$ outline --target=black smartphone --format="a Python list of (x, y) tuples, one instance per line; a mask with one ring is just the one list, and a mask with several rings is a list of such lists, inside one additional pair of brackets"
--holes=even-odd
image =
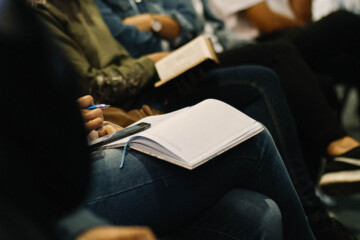
[(91, 150), (93, 150), (100, 147), (104, 145), (115, 141), (129, 136), (147, 129), (150, 128), (151, 124), (149, 123), (142, 122), (137, 124), (123, 129), (113, 134), (107, 135), (94, 140), (89, 142), (89, 146)]

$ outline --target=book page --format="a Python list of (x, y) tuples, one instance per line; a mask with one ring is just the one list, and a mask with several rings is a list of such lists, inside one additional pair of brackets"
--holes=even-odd
[(191, 169), (214, 157), (245, 140), (260, 132), (263, 128), (261, 124), (229, 105), (218, 100), (212, 99), (208, 99), (200, 103), (168, 114), (147, 117), (137, 122), (147, 122), (152, 124), (151, 128), (127, 138), (118, 141), (108, 145), (113, 147), (122, 146), (131, 138), (131, 147), (137, 150), (156, 157), (187, 168)]
[(161, 85), (165, 82), (177, 76), (194, 67), (203, 61), (207, 59), (213, 59), (215, 60), (211, 51), (209, 47), (213, 48), (211, 44), (210, 47), (207, 38), (203, 36), (199, 36), (192, 41), (180, 48), (174, 51), (169, 55), (158, 61), (155, 65), (157, 71), (160, 79), (161, 80), (154, 85), (157, 87)]
[(199, 156), (203, 154), (207, 155), (215, 153), (234, 140), (237, 139), (250, 129), (254, 127), (258, 127), (259, 123), (236, 109), (220, 101), (212, 99), (208, 99), (167, 120), (163, 122), (155, 128), (149, 129), (146, 134), (150, 139), (162, 144), (165, 147), (184, 160), (190, 162), (194, 160)]

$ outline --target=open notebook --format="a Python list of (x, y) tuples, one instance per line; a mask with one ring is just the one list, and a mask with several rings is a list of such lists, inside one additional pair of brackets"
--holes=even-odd
[(218, 100), (212, 99), (208, 99), (193, 106), (184, 108), (168, 114), (146, 117), (139, 121), (150, 123), (151, 127), (144, 131), (106, 145), (105, 148), (111, 148), (123, 146), (129, 141), (130, 148), (186, 168), (192, 169), (200, 165), (242, 142), (250, 138), (263, 130), (263, 126), (258, 122), (229, 105)]

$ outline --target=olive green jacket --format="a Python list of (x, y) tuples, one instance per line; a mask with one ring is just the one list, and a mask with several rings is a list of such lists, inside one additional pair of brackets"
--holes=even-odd
[(120, 106), (125, 105), (127, 100), (134, 97), (143, 87), (153, 79), (155, 72), (154, 61), (146, 57), (142, 57), (138, 59), (133, 59), (124, 48), (112, 36), (104, 22), (97, 7), (92, 0), (79, 0), (77, 5), (76, 1), (69, 1), (65, 4), (76, 14), (68, 15), (58, 9), (49, 0), (46, 4), (38, 4), (35, 8), (38, 15), (41, 19), (51, 30), (54, 35), (55, 42), (59, 45), (70, 62), (80, 76), (80, 86), (95, 97), (95, 100), (113, 103)]

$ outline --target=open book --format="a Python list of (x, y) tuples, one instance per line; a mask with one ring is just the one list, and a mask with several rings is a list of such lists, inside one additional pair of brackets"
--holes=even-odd
[(150, 123), (151, 127), (144, 131), (106, 145), (105, 148), (110, 148), (123, 146), (129, 141), (129, 147), (144, 153), (186, 168), (192, 169), (200, 165), (242, 142), (250, 138), (263, 130), (263, 126), (259, 123), (226, 103), (213, 99), (208, 99), (193, 106), (184, 108), (174, 112), (162, 115), (146, 117), (136, 123), (143, 122)]
[(155, 87), (161, 86), (163, 84), (185, 72), (202, 63), (209, 60), (217, 63), (219, 62), (214, 50), (210, 39), (206, 37), (201, 35), (173, 52), (156, 63), (155, 66), (160, 80), (155, 83)]

